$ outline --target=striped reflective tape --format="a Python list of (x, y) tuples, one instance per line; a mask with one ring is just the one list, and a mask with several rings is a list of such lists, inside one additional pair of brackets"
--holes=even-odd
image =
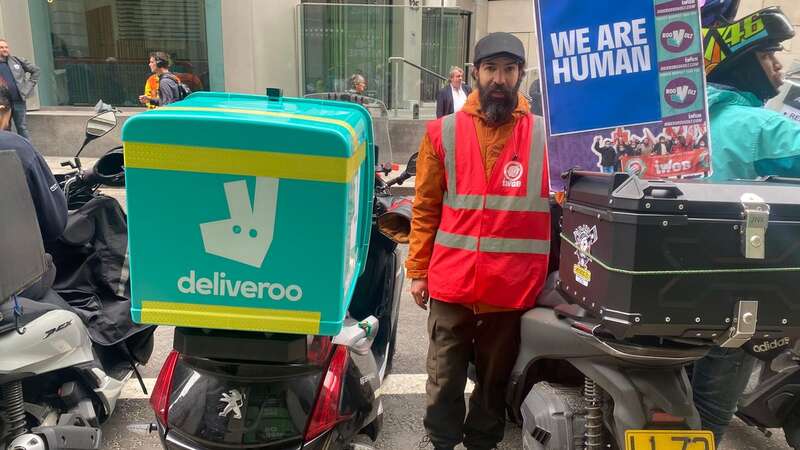
[(435, 243), (445, 247), (454, 248), (472, 251), (477, 251), (478, 238), (471, 236), (454, 234), (439, 230), (435, 239)]
[(548, 255), (550, 250), (550, 240), (483, 237), (479, 239), (473, 236), (463, 235), (451, 233), (439, 230), (436, 236), (435, 243), (445, 247), (470, 251), (479, 251), (490, 253), (508, 253), (537, 254)]
[(489, 238), (485, 237), (480, 239), (480, 250), (484, 252), (507, 253), (542, 254), (549, 254), (550, 248), (550, 240), (522, 239), (498, 238)]
[(300, 334), (318, 334), (320, 329), (321, 313), (312, 311), (297, 311), (198, 304), (190, 304), (147, 300), (142, 302), (141, 313), (141, 319), (142, 323), (205, 328), (293, 333)]
[(445, 152), (445, 168), (447, 175), (447, 190), (444, 196), (444, 203), (454, 209), (465, 209), (476, 210), (485, 208), (495, 210), (527, 212), (549, 212), (549, 200), (541, 196), (540, 187), (542, 183), (543, 168), (546, 137), (542, 121), (536, 119), (531, 129), (532, 133), (528, 164), (529, 175), (528, 180), (527, 193), (526, 197), (512, 196), (487, 195), (484, 203), (484, 196), (472, 194), (457, 194), (457, 185), (456, 158), (459, 158), (459, 153), (455, 149), (456, 113), (444, 117), (442, 124), (442, 142)]
[(366, 156), (366, 144), (362, 143), (351, 157), (337, 157), (283, 153), (278, 152), (162, 144), (129, 141), (124, 143), (124, 155), (126, 168), (152, 169), (202, 173), (268, 177), (342, 183), (350, 182), (356, 174)]

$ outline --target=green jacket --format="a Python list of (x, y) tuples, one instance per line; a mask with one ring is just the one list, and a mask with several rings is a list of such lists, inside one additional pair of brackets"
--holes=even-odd
[(762, 102), (753, 94), (730, 89), (716, 85), (709, 85), (707, 90), (709, 107), (712, 155), (712, 179), (725, 180), (737, 178), (748, 179), (771, 175), (800, 178), (800, 124), (774, 111), (765, 109)]

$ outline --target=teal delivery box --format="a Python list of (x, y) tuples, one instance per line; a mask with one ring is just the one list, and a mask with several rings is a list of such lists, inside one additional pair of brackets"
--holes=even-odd
[(219, 93), (195, 93), (179, 103), (130, 117), (123, 130), (128, 208), (132, 315), (135, 322), (191, 327), (323, 335), (338, 334), (356, 283), (366, 259), (371, 222), (374, 179), (372, 123), (368, 111), (356, 104), (318, 100)]

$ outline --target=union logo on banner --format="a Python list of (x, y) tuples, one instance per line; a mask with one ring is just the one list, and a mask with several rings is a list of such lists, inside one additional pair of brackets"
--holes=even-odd
[(655, 156), (621, 157), (621, 164), (625, 171), (643, 178), (657, 178), (691, 176), (706, 176), (710, 168), (709, 157), (709, 152), (704, 148), (666, 155)]

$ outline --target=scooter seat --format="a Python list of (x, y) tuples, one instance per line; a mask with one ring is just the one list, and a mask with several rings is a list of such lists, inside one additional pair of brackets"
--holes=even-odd
[(23, 297), (17, 297), (17, 303), (21, 309), (22, 313), (17, 321), (15, 321), (14, 312), (14, 301), (10, 299), (0, 304), (0, 335), (10, 332), (23, 327), (37, 319), (43, 315), (51, 311), (60, 310), (57, 306), (33, 300)]

